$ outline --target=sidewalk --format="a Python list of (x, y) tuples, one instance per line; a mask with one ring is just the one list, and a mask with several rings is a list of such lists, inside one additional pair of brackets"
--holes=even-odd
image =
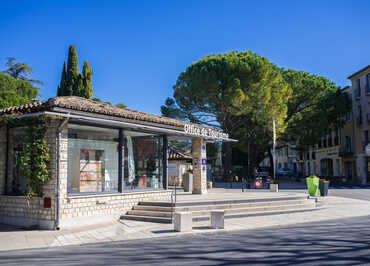
[(106, 242), (139, 239), (144, 239), (156, 237), (176, 237), (186, 234), (194, 234), (211, 233), (224, 231), (245, 230), (276, 226), (284, 226), (288, 225), (337, 219), (370, 215), (370, 201), (359, 200), (330, 196), (318, 200), (324, 207), (317, 210), (308, 212), (239, 218), (225, 220), (225, 229), (209, 229), (209, 222), (198, 222), (193, 225), (193, 232), (189, 233), (178, 233), (173, 231), (173, 225), (125, 220), (113, 222), (112, 223), (69, 230), (56, 231), (24, 230), (10, 226), (0, 225), (0, 251), (19, 249), (36, 248), (44, 248), (69, 245), (78, 245), (101, 242)]

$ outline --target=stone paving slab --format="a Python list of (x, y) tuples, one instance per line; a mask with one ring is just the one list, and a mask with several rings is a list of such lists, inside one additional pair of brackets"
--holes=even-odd
[(370, 215), (370, 201), (330, 196), (318, 199), (320, 203), (323, 203), (324, 207), (318, 210), (308, 212), (238, 218), (225, 220), (225, 229), (210, 229), (210, 221), (193, 223), (193, 232), (174, 232), (172, 224), (163, 224), (126, 220), (122, 220), (105, 224), (75, 228), (70, 230), (50, 231), (35, 230), (29, 231), (15, 227), (0, 225), (0, 251), (20, 249), (37, 248), (45, 248), (59, 246), (88, 244), (102, 242), (107, 242), (137, 239), (144, 239), (158, 237), (168, 237), (179, 236), (187, 234), (201, 234), (222, 231), (229, 231), (255, 229), (270, 227), (276, 227), (297, 224), (364, 216)]

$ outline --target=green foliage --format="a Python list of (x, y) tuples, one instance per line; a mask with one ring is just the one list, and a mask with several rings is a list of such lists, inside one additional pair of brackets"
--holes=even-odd
[(0, 73), (0, 109), (9, 107), (14, 106), (22, 105), (31, 103), (34, 100), (39, 96), (39, 89), (31, 84), (30, 82), (18, 79), (13, 78), (6, 74)]
[(26, 131), (27, 135), (25, 141), (24, 149), (20, 157), (20, 164), (21, 162), (20, 171), (22, 176), (27, 182), (27, 187), (26, 196), (28, 199), (34, 196), (43, 197), (43, 185), (47, 183), (50, 180), (51, 176), (49, 172), (48, 165), (50, 161), (49, 148), (45, 141), (44, 136), (46, 131), (45, 122), (41, 119), (35, 119), (30, 123), (29, 121), (27, 124)]
[(233, 129), (239, 126), (242, 122), (240, 119), (241, 115), (246, 115), (257, 121), (270, 121), (273, 115), (282, 123), (286, 113), (286, 106), (283, 100), (289, 97), (289, 91), (282, 78), (277, 68), (265, 58), (248, 51), (246, 52), (232, 52), (224, 54), (212, 55), (203, 58), (189, 66), (186, 71), (181, 73), (174, 87), (174, 100), (170, 98), (166, 100), (165, 105), (161, 107), (162, 114), (166, 116), (174, 117), (205, 125), (219, 127), (229, 134)]
[(124, 104), (122, 103), (118, 103), (114, 106), (117, 107), (121, 109), (127, 109), (127, 106)]
[(57, 95), (59, 96), (66, 95), (67, 92), (65, 90), (67, 85), (66, 76), (67, 76), (65, 62), (64, 62), (63, 66), (62, 75), (61, 79), (60, 84), (57, 89)]
[(107, 101), (103, 102), (101, 99), (94, 97), (96, 98), (92, 98), (93, 101), (106, 104), (117, 107), (121, 109), (127, 109), (127, 106), (123, 103), (118, 103), (114, 105), (111, 102)]
[(17, 60), (15, 57), (7, 57), (7, 61), (6, 65), (8, 68), (2, 72), (14, 78), (15, 79), (26, 81), (30, 83), (37, 83), (43, 85), (43, 82), (39, 81), (40, 80), (30, 79), (29, 77), (32, 72), (33, 74), (33, 69), (29, 66), (27, 64), (19, 62), (17, 63), (14, 62)]
[(76, 79), (77, 78), (79, 74), (78, 65), (78, 58), (76, 49), (74, 45), (71, 45), (69, 48), (67, 66), (67, 80), (74, 79)]
[(79, 74), (78, 67), (78, 61), (77, 52), (75, 46), (71, 45), (69, 48), (68, 59), (67, 64), (67, 68), (65, 68), (65, 62), (63, 66), (61, 81), (57, 89), (57, 96), (77, 96), (89, 99), (91, 99), (93, 94), (92, 83), (92, 76), (93, 72), (89, 70), (89, 65), (87, 61), (84, 62), (83, 70), (81, 74)]
[(93, 72), (89, 70), (89, 66), (88, 61), (85, 61), (84, 64), (82, 74), (80, 78), (81, 81), (82, 79), (83, 84), (83, 88), (80, 92), (80, 96), (89, 99), (91, 99), (93, 94), (92, 83), (92, 76)]
[[(163, 115), (209, 126), (221, 128), (225, 132), (245, 139), (251, 123), (259, 128), (257, 132), (266, 132), (266, 136), (272, 133), (272, 117), (277, 121), (278, 130), (282, 132), (285, 128), (285, 119), (287, 111), (287, 100), (291, 93), (289, 88), (284, 81), (279, 69), (265, 58), (251, 52), (233, 52), (207, 56), (189, 66), (186, 70), (180, 74), (174, 87), (174, 99), (168, 98), (161, 109)], [(230, 144), (226, 144), (226, 159), (231, 160)], [(231, 162), (225, 161), (225, 169), (231, 168)], [(272, 144), (268, 141), (261, 144), (265, 146)]]
[(286, 120), (288, 126), (286, 132), (282, 135), (282, 139), (286, 141), (294, 141), (298, 140), (301, 146), (311, 145), (317, 142), (322, 136), (327, 134), (328, 130), (341, 127), (344, 123), (343, 119), (345, 115), (351, 108), (351, 102), (347, 95), (340, 90), (334, 83), (323, 77), (307, 73), (302, 71), (286, 70), (281, 69), (285, 81), (292, 88), (292, 96), (288, 102), (288, 112)]
[(96, 97), (95, 97), (93, 98), (92, 99), (92, 100), (98, 102), (102, 103), (102, 100)]

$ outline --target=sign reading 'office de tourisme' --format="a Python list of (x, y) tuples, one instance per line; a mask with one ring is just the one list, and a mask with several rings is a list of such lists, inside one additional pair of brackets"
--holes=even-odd
[(194, 125), (189, 124), (185, 124), (184, 126), (184, 130), (186, 134), (202, 137), (208, 138), (219, 139), (227, 139), (229, 138), (229, 134), (224, 133), (217, 130), (216, 130), (209, 128), (198, 127)]

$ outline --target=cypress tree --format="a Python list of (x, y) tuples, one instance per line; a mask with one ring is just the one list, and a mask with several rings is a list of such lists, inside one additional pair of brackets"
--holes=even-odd
[(84, 83), (83, 78), (81, 74), (79, 74), (78, 77), (78, 79), (76, 83), (75, 82), (75, 86), (73, 94), (75, 96), (83, 97), (86, 98), (84, 94), (85, 89), (84, 88)]
[(62, 72), (62, 76), (60, 84), (58, 87), (57, 96), (63, 96), (65, 95), (66, 83), (66, 66), (64, 61), (64, 63)]
[(92, 76), (93, 72), (89, 70), (89, 66), (88, 61), (85, 61), (84, 64), (82, 73), (83, 85), (83, 90), (81, 93), (81, 97), (84, 97), (88, 99), (91, 99), (93, 94), (92, 85)]
[(78, 96), (90, 99), (92, 98), (92, 76), (93, 72), (89, 70), (89, 65), (87, 61), (84, 62), (83, 70), (81, 74), (79, 74), (78, 65), (78, 61), (77, 52), (75, 46), (71, 45), (69, 48), (67, 64), (67, 68), (65, 62), (64, 62), (61, 81), (57, 91), (57, 96)]
[(67, 71), (68, 75), (72, 76), (75, 78), (77, 78), (79, 73), (78, 68), (78, 60), (77, 53), (76, 49), (74, 45), (71, 45), (69, 48), (68, 56)]

